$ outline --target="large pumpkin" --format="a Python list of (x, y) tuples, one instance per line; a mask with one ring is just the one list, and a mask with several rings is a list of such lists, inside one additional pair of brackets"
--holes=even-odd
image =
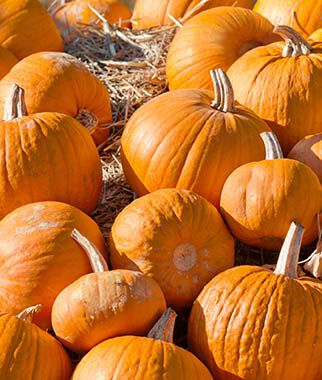
[(51, 327), (51, 310), (55, 299), (62, 290), (81, 276), (91, 271), (90, 263), (85, 253), (81, 248), (70, 236), (73, 229), (77, 228), (85, 234), (93, 241), (100, 251), (104, 253), (104, 239), (96, 223), (88, 216), (72, 206), (56, 202), (40, 202), (21, 207), (10, 214), (0, 222), (0, 311), (14, 314), (31, 304), (41, 303), (44, 307), (35, 317), (35, 323), (45, 329)]
[(212, 380), (212, 376), (205, 366), (191, 353), (173, 344), (173, 332), (176, 315), (170, 308), (161, 318), (146, 337), (127, 336), (110, 339), (98, 345), (85, 356), (78, 365), (72, 377), (72, 380), (106, 379), (121, 380), (129, 379), (144, 380), (185, 380), (189, 379), (200, 380)]
[(88, 129), (97, 145), (105, 141), (108, 135), (108, 124), (112, 118), (110, 101), (108, 92), (105, 86), (88, 70), (84, 64), (74, 57), (65, 53), (45, 52), (41, 52), (28, 57), (16, 64), (12, 69), (0, 82), (0, 119), (3, 115), (3, 103), (5, 98), (13, 84), (17, 84), (25, 90), (25, 99), (29, 114), (48, 111), (55, 112), (60, 112), (79, 119)]
[(245, 164), (234, 171), (228, 178), (223, 188), (220, 205), (222, 213), (230, 229), (236, 238), (244, 242), (261, 248), (274, 249), (280, 248), (292, 220), (296, 220), (307, 228), (303, 240), (303, 244), (309, 244), (317, 237), (316, 216), (322, 209), (322, 189), (318, 177), (309, 167), (302, 163), (291, 159), (284, 159), (276, 137), (271, 133), (265, 133), (264, 137), (267, 144), (267, 160)]
[(40, 309), (40, 305), (26, 309), (17, 316), (6, 314), (0, 314), (0, 345), (1, 349), (0, 358), (0, 378), (4, 380), (69, 380), (72, 372), (72, 367), (70, 359), (59, 342), (46, 332), (42, 330), (32, 323), (32, 316)]
[(166, 309), (166, 304), (164, 296), (158, 284), (152, 279), (137, 271), (119, 270), (109, 271), (106, 262), (94, 245), (75, 229), (72, 236), (85, 250), (92, 264), (93, 273), (85, 275), (67, 287), (58, 295), (53, 306), (52, 315), (52, 324), (56, 335), (69, 349), (79, 352), (86, 352), (104, 340), (118, 336), (131, 334), (138, 335), (146, 335), (156, 321)]
[(232, 171), (245, 163), (265, 158), (265, 149), (260, 137), (261, 132), (269, 130), (266, 124), (247, 108), (235, 103), (234, 96), (229, 80), (223, 71), (219, 69), (212, 73), (215, 89), (215, 99), (210, 91), (200, 90), (181, 90), (170, 92), (160, 96), (149, 102), (136, 111), (127, 124), (121, 140), (122, 152), (122, 163), (126, 178), (133, 190), (140, 195), (162, 188), (178, 188), (189, 189), (203, 196), (215, 205), (219, 205), (221, 191), (225, 181)]
[(296, 30), (306, 37), (307, 37), (317, 29), (322, 27), (322, 1), (320, 0), (257, 0), (254, 9), (257, 12), (261, 14), (269, 20), (275, 25), (288, 25)]
[(119, 214), (112, 227), (110, 239), (111, 252), (110, 257), (113, 268), (121, 268), (133, 270), (139, 270), (157, 281), (164, 293), (168, 304), (176, 309), (189, 308), (203, 286), (216, 274), (234, 265), (234, 242), (215, 207), (198, 195), (186, 190), (164, 189), (150, 194), (134, 201)]
[(250, 266), (242, 266), (231, 269), (215, 277), (203, 290), (195, 302), (189, 320), (188, 339), (189, 347), (208, 367), (216, 380), (275, 380), (280, 379), (313, 380), (322, 379), (322, 363), (320, 359), (322, 352), (322, 283), (311, 278), (297, 278), (297, 266), (303, 227), (293, 222), (286, 238), (274, 273), (262, 267)]
[(18, 59), (7, 49), (1, 46), (0, 47), (0, 79), (2, 79), (11, 69), (18, 61)]
[(259, 116), (266, 121), (278, 137), (285, 154), (287, 154), (298, 141), (308, 135), (321, 132), (322, 117), (320, 101), (322, 97), (322, 43), (310, 41), (310, 44), (306, 41), (295, 31), (288, 27), (282, 26), (276, 28), (276, 32), (283, 36), (286, 42), (279, 42), (266, 46), (257, 48), (245, 54), (232, 65), (228, 72), (234, 88), (237, 100), (254, 111)]
[(38, 0), (1, 0), (0, 5), (0, 45), (10, 50), (17, 58), (21, 59), (31, 54), (42, 51), (63, 51), (63, 44), (59, 32), (49, 14)]
[(268, 20), (251, 10), (241, 8), (229, 7), (219, 7), (201, 13), (190, 20), (178, 31), (170, 47), (167, 59), (166, 71), (170, 89), (201, 88), (212, 89), (212, 84), (209, 75), (209, 71), (218, 68), (226, 70), (241, 56), (250, 49), (273, 42), (276, 38), (273, 33), (273, 27)]

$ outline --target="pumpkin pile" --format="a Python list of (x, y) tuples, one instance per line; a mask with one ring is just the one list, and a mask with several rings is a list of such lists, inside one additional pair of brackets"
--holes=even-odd
[(0, 379), (17, 380), (191, 380), (322, 380), (322, 166), (322, 1), (268, 0), (2, 0), (0, 10)]

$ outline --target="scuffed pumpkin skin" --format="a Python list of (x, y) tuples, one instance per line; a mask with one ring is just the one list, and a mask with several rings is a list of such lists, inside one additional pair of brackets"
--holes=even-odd
[(11, 69), (18, 61), (18, 59), (7, 49), (1, 46), (0, 47), (0, 79), (2, 79)]
[(188, 336), (189, 347), (208, 367), (216, 380), (274, 380), (281, 379), (316, 380), (322, 378), (322, 363), (320, 359), (322, 350), (322, 282), (309, 278), (295, 280), (283, 275), (277, 275), (260, 267), (248, 266), (240, 266), (232, 269), (218, 275), (205, 287), (194, 303), (189, 321)]

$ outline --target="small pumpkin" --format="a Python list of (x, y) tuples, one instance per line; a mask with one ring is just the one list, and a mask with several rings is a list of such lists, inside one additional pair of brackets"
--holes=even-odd
[(286, 26), (277, 26), (274, 31), (284, 38), (286, 42), (279, 42), (250, 51), (238, 59), (228, 70), (228, 75), (232, 82), (236, 96), (237, 101), (250, 108), (260, 117), (266, 121), (278, 137), (286, 156), (296, 143), (306, 136), (321, 132), (322, 116), (320, 102), (322, 95), (322, 43), (312, 41), (308, 42), (294, 30)]
[(2, 79), (11, 69), (18, 61), (18, 59), (7, 49), (1, 46), (0, 47), (0, 79)]
[(84, 274), (91, 272), (90, 264), (85, 253), (78, 244), (71, 239), (70, 234), (75, 227), (81, 230), (90, 238), (102, 253), (104, 253), (104, 239), (96, 223), (88, 216), (79, 210), (67, 204), (56, 202), (38, 202), (21, 207), (10, 214), (0, 221), (0, 311), (15, 314), (31, 304), (41, 303), (44, 307), (34, 318), (35, 323), (43, 329), (49, 329), (51, 325), (51, 310), (55, 299), (61, 291)]
[(309, 167), (302, 163), (291, 159), (284, 159), (277, 137), (271, 132), (261, 134), (266, 144), (267, 160), (245, 164), (234, 171), (228, 178), (223, 188), (220, 205), (222, 213), (233, 235), (244, 243), (262, 248), (274, 250), (280, 248), (292, 220), (296, 220), (307, 229), (303, 239), (305, 245), (309, 244), (317, 237), (316, 216), (322, 209), (322, 189), (318, 177)]
[(24, 310), (16, 316), (0, 313), (0, 345), (1, 349), (0, 372), (0, 378), (7, 380), (69, 380), (72, 373), (72, 367), (70, 359), (59, 342), (46, 332), (42, 330), (32, 323), (33, 316), (41, 309), (41, 305), (35, 305)]
[(170, 90), (194, 88), (212, 89), (212, 84), (209, 75), (209, 71), (218, 68), (226, 70), (241, 56), (248, 51), (258, 46), (269, 44), (277, 39), (273, 32), (273, 27), (271, 23), (260, 15), (248, 9), (232, 7), (218, 7), (201, 13), (191, 19), (179, 30), (170, 46), (166, 64), (166, 72)]
[(139, 270), (148, 276), (156, 280), (162, 289), (168, 304), (176, 309), (189, 308), (204, 285), (216, 274), (234, 265), (234, 242), (215, 207), (198, 195), (187, 190), (165, 189), (150, 194), (136, 200), (126, 207), (117, 217), (112, 227), (110, 238), (110, 258), (113, 268), (120, 269)]
[(169, 308), (152, 329), (147, 337), (127, 336), (110, 339), (100, 344), (90, 351), (79, 363), (72, 377), (72, 380), (83, 380), (103, 378), (116, 380), (133, 379), (141, 380), (145, 379), (154, 380), (185, 380), (189, 378), (197, 380), (212, 380), (212, 376), (208, 370), (194, 355), (180, 347), (173, 344), (173, 332), (176, 314)]
[(318, 133), (318, 134), (307, 136), (296, 144), (291, 151), (288, 156), (288, 158), (294, 159), (302, 162), (308, 166), (316, 173), (319, 178), (322, 184), (322, 133)]
[(14, 66), (11, 70), (0, 82), (0, 118), (3, 118), (3, 103), (5, 98), (13, 85), (17, 84), (25, 90), (25, 99), (28, 111), (31, 114), (39, 112), (60, 112), (76, 118), (88, 129), (97, 145), (105, 141), (109, 134), (108, 125), (112, 118), (110, 100), (108, 91), (101, 81), (92, 74), (90, 72), (83, 63), (74, 57), (66, 53), (42, 52), (30, 56), (24, 59)]
[(226, 179), (234, 169), (248, 162), (265, 159), (265, 149), (259, 133), (269, 130), (268, 126), (252, 112), (234, 101), (234, 95), (228, 78), (220, 68), (211, 74), (215, 91), (215, 98), (210, 91), (198, 90), (181, 90), (169, 92), (154, 99), (146, 104), (136, 111), (127, 124), (121, 140), (121, 156), (123, 168), (127, 181), (135, 192), (140, 195), (162, 188), (181, 188), (191, 190), (201, 195), (218, 207), (221, 191)]
[(188, 336), (189, 347), (210, 369), (215, 379), (222, 380), (272, 380), (281, 379), (314, 380), (322, 378), (322, 363), (319, 359), (322, 352), (322, 282), (307, 277), (297, 278), (297, 267), (303, 229), (298, 223), (292, 222), (281, 251), (275, 271), (255, 266), (242, 266), (233, 268), (218, 275), (203, 289), (193, 306), (189, 321)]
[(131, 334), (140, 335), (145, 335), (166, 309), (166, 304), (164, 296), (158, 284), (152, 279), (137, 271), (119, 270), (109, 271), (105, 260), (95, 246), (75, 229), (71, 235), (84, 249), (89, 258), (94, 272), (83, 276), (67, 287), (56, 298), (52, 311), (52, 324), (56, 335), (67, 347), (73, 351), (84, 353), (88, 351), (104, 340), (118, 336)]

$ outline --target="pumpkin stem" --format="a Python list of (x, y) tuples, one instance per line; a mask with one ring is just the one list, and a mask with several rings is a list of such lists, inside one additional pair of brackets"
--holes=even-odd
[(279, 35), (285, 40), (286, 44), (283, 50), (283, 57), (297, 57), (303, 55), (309, 55), (313, 49), (311, 45), (296, 31), (292, 28), (288, 26), (284, 25), (279, 25), (274, 28), (274, 33)]
[(171, 308), (169, 307), (163, 314), (150, 331), (148, 335), (148, 338), (165, 341), (171, 343), (173, 343), (173, 335), (175, 323), (177, 315), (175, 311)]
[(42, 308), (42, 306), (41, 304), (37, 304), (37, 305), (29, 307), (24, 310), (17, 315), (17, 318), (21, 319), (23, 321), (27, 322), (32, 323), (33, 316), (38, 313), (39, 313)]
[(220, 68), (215, 70), (211, 70), (210, 74), (213, 82), (215, 96), (213, 101), (211, 104), (212, 107), (224, 113), (231, 112), (231, 113), (235, 112), (235, 102), (233, 88), (231, 83), (226, 73)]
[(83, 235), (75, 228), (74, 228), (72, 232), (71, 236), (85, 251), (89, 259), (92, 269), (94, 273), (99, 273), (104, 272), (109, 270), (107, 263), (103, 256), (93, 243)]
[(5, 98), (4, 113), (3, 120), (8, 121), (23, 117), (28, 115), (26, 107), (24, 94), (24, 90), (16, 84), (14, 84), (11, 89), (9, 95)]
[(266, 160), (270, 160), (279, 159), (283, 158), (283, 152), (278, 140), (277, 136), (272, 132), (262, 132), (261, 135), (260, 135), (264, 143), (266, 152)]
[(291, 278), (296, 279), (297, 277), (297, 270), (302, 239), (304, 232), (304, 227), (297, 222), (293, 221), (290, 226), (289, 230), (283, 244), (279, 257), (276, 268), (274, 272), (276, 274), (280, 274), (288, 276)]

